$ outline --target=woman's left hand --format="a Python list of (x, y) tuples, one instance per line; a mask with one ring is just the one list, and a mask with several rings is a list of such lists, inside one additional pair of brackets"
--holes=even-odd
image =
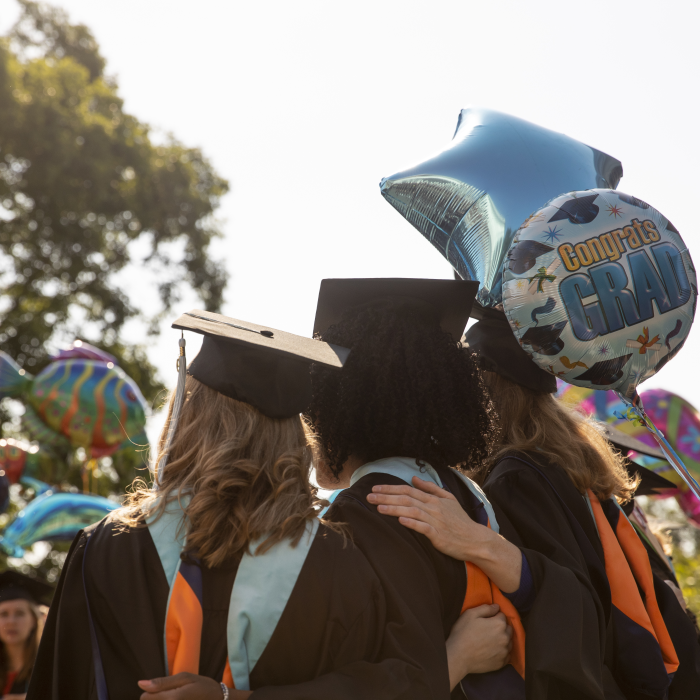
[(454, 496), (433, 483), (414, 476), (412, 482), (415, 488), (405, 485), (378, 485), (373, 487), (373, 492), (367, 495), (367, 500), (378, 507), (380, 513), (397, 517), (402, 525), (425, 535), (440, 552), (459, 560), (472, 562), (480, 567), (503, 592), (514, 592), (519, 588), (522, 565), (522, 557), (519, 549), (492, 530), (473, 521), (463, 509)]
[(401, 524), (425, 535), (440, 552), (459, 560), (471, 561), (475, 554), (478, 556), (478, 548), (495, 534), (472, 520), (452, 494), (440, 488), (431, 482), (413, 476), (412, 481), (415, 487), (390, 485), (378, 485), (373, 487), (373, 492), (366, 497), (369, 502), (378, 506), (378, 511), (383, 514), (398, 517)]
[[(141, 696), (141, 700), (222, 700), (223, 694), (221, 684), (210, 678), (188, 673), (179, 673), (172, 676), (141, 681), (138, 682), (139, 687), (145, 691)], [(244, 691), (229, 689), (229, 700), (245, 700), (252, 695), (252, 691)]]

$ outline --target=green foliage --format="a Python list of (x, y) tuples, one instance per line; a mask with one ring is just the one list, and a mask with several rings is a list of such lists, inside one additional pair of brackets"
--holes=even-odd
[[(141, 314), (126, 291), (115, 284), (113, 276), (130, 262), (133, 241), (145, 237), (151, 245), (145, 264), (168, 271), (160, 286), (161, 314), (169, 311), (184, 283), (196, 290), (207, 310), (219, 310), (226, 278), (223, 266), (207, 257), (210, 242), (218, 233), (212, 216), (228, 186), (197, 148), (188, 148), (171, 137), (162, 146), (151, 143), (149, 127), (124, 111), (115, 83), (103, 76), (104, 60), (87, 27), (70, 25), (62, 12), (23, 0), (23, 15), (0, 47), (0, 252), (5, 256), (0, 286), (5, 302), (1, 316), (0, 347), (33, 373), (46, 362), (46, 343), (59, 331), (75, 331), (76, 319), (87, 322), (105, 347), (127, 364), (129, 359), (119, 355), (121, 330), (125, 321)], [(151, 401), (161, 389), (150, 364), (140, 370), (144, 395)], [(185, 252), (176, 260), (166, 243), (180, 241)], [(149, 320), (155, 334), (160, 314)]]
[[(0, 336), (0, 348), (35, 376), (47, 364), (49, 350), (60, 339), (82, 338), (114, 355), (125, 372), (134, 379), (151, 406), (164, 396), (164, 388), (146, 354), (145, 346), (127, 344), (122, 337), (125, 321), (139, 318), (148, 325), (148, 334), (157, 334), (159, 322), (179, 299), (180, 290), (188, 286), (196, 292), (207, 310), (219, 311), (227, 278), (223, 265), (209, 258), (210, 243), (219, 234), (214, 217), (220, 199), (229, 189), (199, 149), (186, 146), (170, 136), (156, 143), (149, 126), (126, 112), (115, 81), (105, 75), (105, 61), (88, 27), (71, 24), (62, 10), (26, 0), (19, 0), (22, 12), (19, 21), (0, 42)], [(147, 464), (147, 446), (136, 447), (86, 465), (80, 450), (42, 447), (43, 457), (38, 478), (62, 487), (82, 490), (87, 481), (91, 492), (118, 497)], [(114, 276), (132, 262), (142, 263), (146, 272), (157, 273), (160, 307), (148, 317), (139, 307), (135, 291), (120, 287)], [(52, 580), (68, 547), (58, 543), (38, 568)], [(7, 399), (0, 406), (0, 421), (5, 436), (23, 437), (21, 426), (7, 411)], [(0, 529), (32, 493), (13, 486), (11, 510), (0, 518)], [(144, 260), (132, 260), (135, 241), (148, 251)], [(6, 560), (0, 555), (0, 571)]]
[(677, 578), (688, 606), (696, 615), (700, 616), (700, 529), (688, 520), (675, 499), (662, 499), (640, 498), (639, 500), (650, 521), (653, 530), (657, 532), (670, 550), (670, 554)]

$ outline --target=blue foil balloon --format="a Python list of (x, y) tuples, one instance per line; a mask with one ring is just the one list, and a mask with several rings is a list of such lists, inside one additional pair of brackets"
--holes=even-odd
[(19, 558), (23, 556), (26, 548), (39, 541), (52, 540), (72, 540), (80, 530), (100, 520), (119, 505), (100, 496), (86, 494), (48, 491), (32, 500), (17, 516), (5, 530), (0, 540), (0, 548), (10, 556)]
[(502, 303), (502, 274), (505, 258), (517, 230), (530, 215), (562, 192), (595, 188), (616, 188), (622, 175), (622, 165), (618, 160), (571, 138), (506, 114), (479, 108), (462, 109), (452, 142), (444, 151), (417, 166), (383, 179), (380, 185), (382, 195), (441, 252), (463, 279), (478, 280), (481, 284), (478, 300), (483, 306), (494, 307)]

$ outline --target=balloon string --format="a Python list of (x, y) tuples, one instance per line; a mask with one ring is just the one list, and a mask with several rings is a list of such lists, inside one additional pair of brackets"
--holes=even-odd
[(623, 417), (633, 423), (644, 426), (652, 435), (666, 458), (696, 497), (700, 500), (700, 485), (689, 471), (665, 437), (645, 412), (639, 395), (635, 391), (635, 396), (630, 399), (617, 391), (617, 394), (627, 406), (627, 411), (623, 414), (615, 413), (619, 417)]

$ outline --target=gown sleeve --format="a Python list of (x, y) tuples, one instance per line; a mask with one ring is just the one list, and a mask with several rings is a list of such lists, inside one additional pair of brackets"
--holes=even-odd
[(110, 524), (104, 521), (77, 535), (67, 557), (42, 637), (28, 695), (28, 700), (93, 700), (97, 698), (94, 676), (92, 648), (83, 580), (83, 565), (88, 537), (92, 538), (85, 563), (85, 580), (110, 698), (138, 700), (142, 693), (137, 684), (137, 680), (164, 676), (163, 628), (168, 592), (167, 582), (150, 535), (145, 527), (120, 533)]
[[(452, 623), (458, 618), (466, 584), (463, 564), (438, 553), (425, 537), (402, 526), (396, 518), (381, 515), (363, 497), (372, 490), (373, 476), (364, 478), (337, 498), (328, 515), (333, 521), (348, 524), (353, 543), (365, 556), (380, 582), (385, 600), (385, 617), (383, 629), (371, 630), (371, 619), (360, 620), (351, 634), (360, 637), (370, 634), (380, 635), (374, 660), (357, 661), (344, 666), (339, 664), (330, 672), (311, 681), (293, 686), (270, 686), (256, 690), (250, 700), (354, 700), (359, 697), (377, 700), (444, 700), (464, 697), (459, 686), (450, 694), (445, 641)], [(351, 654), (357, 643), (349, 640), (346, 649)], [(393, 478), (379, 474), (380, 483), (387, 483)], [(346, 654), (341, 650), (339, 661)]]
[(79, 700), (96, 697), (90, 645), (82, 631), (88, 625), (84, 602), (74, 592), (83, 590), (79, 577), (86, 535), (81, 531), (74, 540), (65, 561), (44, 628), (27, 695), (27, 700), (57, 700), (61, 697), (70, 697)]
[(606, 618), (603, 605), (589, 575), (586, 565), (561, 504), (549, 485), (535, 473), (518, 468), (486, 482), (485, 490), (494, 508), (504, 536), (523, 549), (528, 562), (536, 592), (530, 611), (524, 618), (526, 633), (526, 682), (528, 697), (546, 700), (602, 699), (607, 697), (603, 666), (606, 634)]

